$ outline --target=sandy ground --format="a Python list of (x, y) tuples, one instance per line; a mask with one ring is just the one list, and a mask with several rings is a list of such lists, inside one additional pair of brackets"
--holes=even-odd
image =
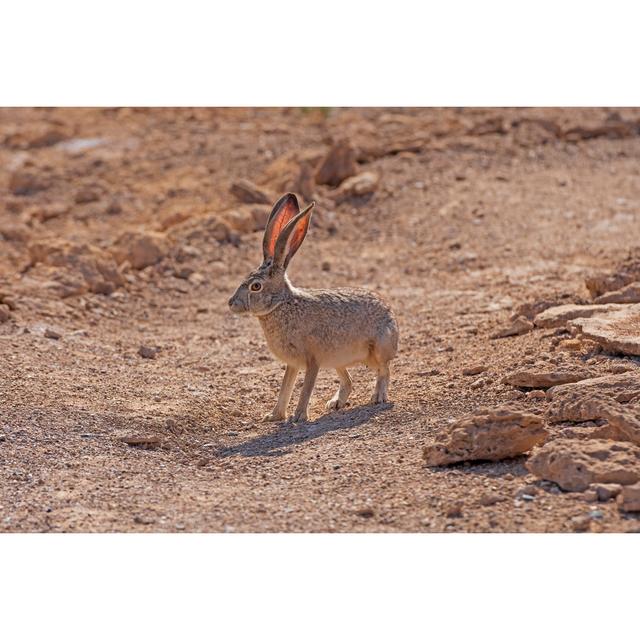
[[(452, 420), (481, 407), (509, 403), (541, 414), (545, 400), (521, 394), (501, 382), (503, 376), (527, 361), (574, 362), (606, 372), (622, 358), (554, 351), (552, 330), (497, 340), (489, 339), (521, 303), (547, 298), (568, 301), (586, 300), (585, 275), (612, 266), (636, 243), (640, 212), (640, 135), (614, 131), (595, 137), (566, 131), (640, 119), (640, 110), (585, 109), (278, 109), (0, 110), (0, 292), (12, 302), (8, 320), (0, 324), (0, 531), (431, 532), (519, 532), (572, 531), (574, 519), (594, 509), (582, 497), (536, 479), (524, 468), (524, 457), (493, 463), (465, 463), (445, 468), (427, 468), (422, 461), (422, 446)], [(367, 405), (375, 377), (363, 367), (353, 371), (355, 389), (348, 408), (328, 415), (324, 406), (338, 385), (335, 371), (321, 371), (310, 407), (311, 421), (302, 425), (260, 423), (276, 400), (283, 368), (270, 354), (256, 319), (231, 315), (226, 302), (245, 274), (260, 263), (261, 231), (252, 231), (246, 217), (270, 206), (241, 204), (229, 189), (234, 180), (249, 179), (277, 197), (286, 185), (286, 167), (323, 154), (341, 137), (358, 149), (358, 168), (381, 176), (375, 193), (339, 200), (330, 186), (311, 187), (318, 204), (314, 225), (290, 268), (290, 279), (301, 287), (367, 286), (376, 290), (394, 307), (400, 327), (400, 350), (393, 364), (389, 405)], [(33, 258), (36, 243), (85, 246), (107, 257), (124, 232), (150, 233), (162, 252), (159, 261), (142, 269), (120, 263), (114, 291), (89, 292), (76, 275), (84, 263)], [(590, 531), (638, 531), (639, 516), (623, 515), (613, 502), (599, 504)], [(131, 435), (157, 436), (160, 446), (133, 447), (120, 440)], [(464, 367), (487, 364), (486, 373), (465, 377)], [(499, 502), (483, 507), (487, 493), (499, 496)], [(535, 487), (532, 498), (521, 499), (522, 487)], [(150, 347), (155, 358), (140, 357), (140, 346)]]

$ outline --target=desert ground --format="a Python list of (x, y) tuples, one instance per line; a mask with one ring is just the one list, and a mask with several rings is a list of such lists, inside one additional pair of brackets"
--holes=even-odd
[[(640, 258), (640, 109), (455, 109), (343, 108), (115, 109), (0, 109), (0, 532), (640, 532)], [(338, 387), (335, 371), (321, 370), (310, 406), (310, 421), (301, 424), (260, 422), (275, 403), (284, 367), (270, 354), (256, 318), (231, 314), (226, 302), (244, 277), (261, 262), (262, 229), (273, 202), (287, 190), (317, 202), (308, 236), (288, 269), (293, 284), (305, 287), (365, 286), (379, 292), (396, 312), (401, 347), (392, 367), (389, 404), (368, 405), (376, 375), (363, 367), (353, 369), (354, 391), (346, 408), (328, 413), (324, 405)], [(300, 374), (290, 411), (301, 388)]]

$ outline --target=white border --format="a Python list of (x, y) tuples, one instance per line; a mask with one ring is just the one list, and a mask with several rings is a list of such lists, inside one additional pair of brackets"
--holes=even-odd
[(0, 11), (1, 105), (72, 105), (95, 106), (151, 105), (298, 106), (305, 105), (440, 106), (489, 105), (506, 106), (565, 106), (600, 105), (633, 106), (640, 104), (640, 91), (637, 74), (640, 4), (622, 0), (567, 2), (544, 0), (515, 2), (504, 0), (421, 2), (414, 0), (370, 0), (366, 2), (333, 0), (311, 3), (289, 0), (217, 2), (190, 0), (153, 2), (124, 0), (97, 3), (84, 0), (25, 0), (4, 3)]

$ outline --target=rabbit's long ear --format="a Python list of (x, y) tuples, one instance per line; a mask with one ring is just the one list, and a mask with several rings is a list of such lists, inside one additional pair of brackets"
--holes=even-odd
[(293, 218), (282, 231), (277, 239), (274, 254), (274, 265), (281, 267), (286, 269), (291, 259), (301, 245), (307, 233), (311, 217), (311, 212), (316, 203), (313, 202)]
[(298, 214), (300, 210), (296, 196), (291, 193), (287, 193), (278, 200), (273, 208), (266, 225), (263, 241), (263, 253), (265, 261), (273, 258), (277, 240), (282, 231), (291, 220)]

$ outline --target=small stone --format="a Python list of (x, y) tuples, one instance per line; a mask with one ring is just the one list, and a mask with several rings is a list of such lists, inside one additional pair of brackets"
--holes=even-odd
[(138, 354), (143, 358), (148, 359), (155, 359), (157, 354), (157, 348), (141, 345), (138, 350)]
[(58, 340), (62, 337), (61, 334), (54, 330), (53, 329), (47, 328), (46, 330), (45, 328), (44, 336), (49, 339)]
[(253, 183), (245, 179), (240, 179), (232, 184), (230, 188), (230, 192), (243, 203), (252, 204), (271, 204), (271, 197), (263, 190)]
[(154, 448), (162, 444), (162, 440), (159, 436), (147, 435), (133, 435), (129, 436), (120, 437), (120, 441), (130, 446), (137, 446)]
[(46, 190), (49, 186), (49, 182), (39, 174), (29, 171), (18, 170), (11, 175), (9, 181), (9, 189), (13, 195), (19, 195), (24, 196), (31, 195), (39, 191)]
[(498, 503), (506, 500), (507, 499), (494, 492), (490, 492), (482, 495), (478, 500), (478, 504), (482, 506), (491, 506)]
[(474, 376), (484, 372), (488, 370), (488, 368), (486, 365), (478, 364), (479, 365), (474, 365), (463, 369), (461, 373), (465, 376)]
[(445, 514), (447, 518), (457, 518), (462, 517), (463, 513), (462, 511), (463, 505), (461, 502), (456, 502), (451, 505), (446, 509)]
[(617, 497), (617, 504), (622, 511), (629, 512), (640, 512), (640, 482), (632, 485), (623, 486), (620, 493)]
[(90, 186), (87, 186), (80, 189), (76, 194), (74, 199), (76, 204), (84, 204), (100, 200), (101, 195), (98, 189)]
[(321, 265), (321, 270), (327, 272), (331, 270), (331, 263), (328, 261), (323, 261)]
[(368, 519), (368, 518), (372, 518), (375, 514), (374, 510), (369, 507), (367, 507), (356, 511), (356, 515), (360, 517)]
[(598, 495), (596, 491), (592, 490), (588, 490), (583, 493), (583, 499), (587, 502), (594, 502), (598, 501)]
[(582, 346), (582, 342), (577, 339), (567, 339), (559, 341), (557, 345), (558, 349), (566, 351), (576, 352), (581, 350)]
[(498, 339), (525, 334), (533, 330), (534, 324), (529, 320), (523, 316), (519, 316), (507, 327), (497, 331), (490, 335), (490, 339)]
[(595, 491), (597, 496), (598, 501), (602, 502), (606, 502), (615, 498), (622, 491), (622, 486), (618, 484), (608, 484), (599, 483), (590, 485), (591, 489)]
[(542, 400), (546, 399), (546, 394), (544, 390), (538, 389), (533, 391), (532, 391), (527, 394), (527, 398), (537, 400)]
[(578, 532), (584, 532), (588, 531), (591, 525), (591, 518), (586, 515), (579, 515), (571, 518), (571, 524), (573, 531)]
[(334, 198), (337, 204), (351, 197), (364, 196), (373, 193), (377, 188), (381, 177), (377, 173), (371, 172), (363, 172), (344, 180), (335, 194)]
[(4, 304), (0, 304), (0, 324), (8, 321), (10, 317), (10, 310), (8, 306)]
[(344, 180), (357, 174), (356, 153), (347, 140), (342, 140), (335, 143), (322, 160), (315, 175), (315, 183), (322, 185), (327, 185), (335, 187), (341, 184)]
[(166, 246), (164, 237), (160, 234), (148, 232), (146, 233), (129, 231), (121, 235), (112, 248), (112, 253), (120, 265), (127, 261), (133, 269), (140, 270), (146, 267), (157, 263), (163, 258), (166, 252)]

